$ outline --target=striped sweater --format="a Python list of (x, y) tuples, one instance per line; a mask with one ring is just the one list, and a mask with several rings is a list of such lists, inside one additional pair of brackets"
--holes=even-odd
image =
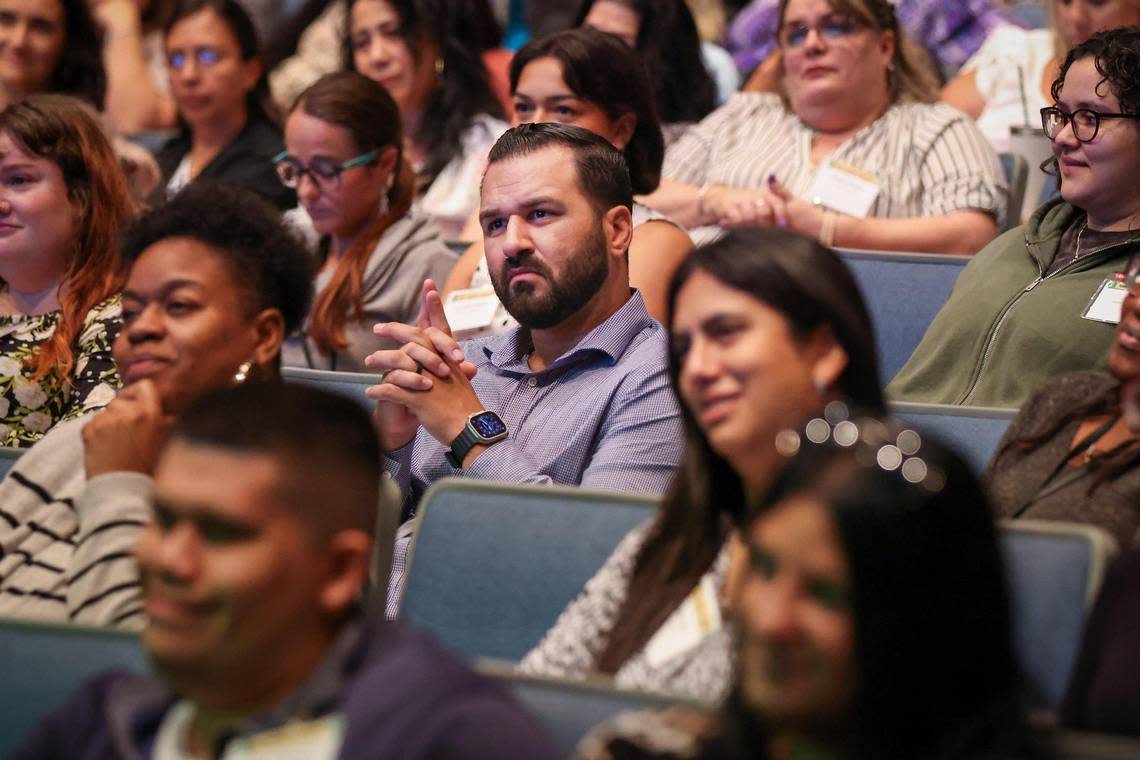
[(149, 518), (154, 483), (149, 476), (126, 472), (108, 473), (89, 480), (85, 477), (82, 431), (88, 417), (58, 425), (19, 459), (0, 485), (0, 616), (136, 628), (142, 623), (138, 576), (131, 551), (139, 532)]

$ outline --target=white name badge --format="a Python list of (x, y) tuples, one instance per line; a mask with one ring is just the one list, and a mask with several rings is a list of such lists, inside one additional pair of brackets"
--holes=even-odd
[(1123, 302), (1129, 291), (1123, 275), (1119, 274), (1113, 277), (1106, 278), (1097, 289), (1081, 316), (1085, 319), (1117, 325), (1120, 321)]
[(333, 715), (314, 720), (291, 722), (280, 728), (254, 735), (235, 739), (227, 745), (223, 760), (333, 760), (339, 753), (345, 733), (345, 720), (339, 715)]
[(677, 656), (693, 648), (707, 636), (721, 628), (722, 620), (716, 589), (712, 580), (706, 576), (684, 601), (670, 616), (645, 646), (646, 659), (652, 667), (657, 668)]
[(833, 160), (820, 167), (817, 171), (807, 198), (814, 204), (821, 205), (840, 213), (859, 218), (864, 218), (868, 216), (880, 192), (880, 187), (876, 175), (845, 163)]
[(453, 291), (447, 298), (444, 304), (445, 315), (453, 333), (459, 333), (480, 330), (490, 327), (500, 303), (492, 286), (477, 287)]

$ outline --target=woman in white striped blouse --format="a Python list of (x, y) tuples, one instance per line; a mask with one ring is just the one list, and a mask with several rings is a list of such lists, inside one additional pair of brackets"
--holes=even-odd
[(689, 227), (783, 226), (816, 237), (828, 245), (893, 250), (974, 253), (996, 235), (1006, 206), (1006, 189), (1000, 163), (970, 118), (936, 100), (936, 80), (901, 33), (893, 7), (887, 0), (782, 0), (779, 39), (783, 56), (783, 93), (740, 93), (704, 120), (670, 150), (663, 169), (666, 180), (644, 202)]

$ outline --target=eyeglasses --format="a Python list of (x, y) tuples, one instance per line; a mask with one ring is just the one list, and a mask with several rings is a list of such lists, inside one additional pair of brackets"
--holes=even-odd
[(192, 54), (188, 54), (180, 51), (170, 54), (168, 58), (168, 62), (171, 69), (180, 70), (184, 67), (188, 59), (192, 55), (199, 66), (210, 67), (218, 63), (223, 57), (220, 51), (214, 48), (204, 47), (193, 51)]
[(327, 157), (315, 157), (307, 167), (298, 160), (289, 156), (284, 150), (273, 158), (279, 179), (286, 187), (297, 188), (303, 176), (309, 175), (312, 181), (320, 187), (337, 183), (342, 172), (348, 169), (374, 162), (379, 152), (375, 149), (340, 164)]
[(1042, 126), (1045, 134), (1050, 140), (1054, 140), (1067, 123), (1072, 125), (1074, 137), (1081, 143), (1087, 143), (1095, 139), (1098, 133), (1101, 119), (1110, 118), (1117, 118), (1140, 119), (1140, 114), (1109, 113), (1096, 111), (1089, 109), (1078, 109), (1070, 113), (1056, 106), (1041, 108)]
[(818, 24), (810, 25), (796, 22), (785, 26), (780, 30), (778, 37), (781, 47), (788, 48), (795, 48), (805, 43), (810, 31), (815, 30), (819, 36), (824, 39), (833, 41), (843, 39), (849, 36), (862, 26), (860, 22), (850, 17), (838, 15), (827, 15)]

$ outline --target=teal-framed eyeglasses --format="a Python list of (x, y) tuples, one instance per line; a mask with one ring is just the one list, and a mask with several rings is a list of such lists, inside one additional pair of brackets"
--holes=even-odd
[(339, 164), (327, 157), (315, 157), (307, 166), (297, 159), (288, 155), (287, 151), (282, 151), (273, 158), (279, 179), (287, 187), (297, 189), (303, 176), (308, 175), (318, 187), (335, 186), (339, 181), (340, 174), (345, 170), (372, 163), (377, 159), (379, 151), (375, 149)]

